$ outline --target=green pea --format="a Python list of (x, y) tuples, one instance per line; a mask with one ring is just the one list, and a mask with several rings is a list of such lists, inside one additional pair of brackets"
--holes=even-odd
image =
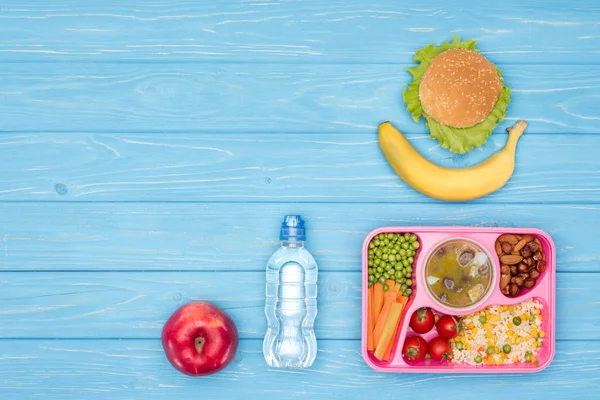
[(413, 282), (412, 281), (411, 279), (407, 279), (406, 281), (406, 285), (411, 286)]
[(370, 282), (374, 282), (375, 280), (375, 279), (374, 275), (369, 275), (368, 280)]
[(400, 249), (399, 253), (401, 257), (405, 257), (407, 252), (406, 249), (402, 249), (404, 248)]
[(382, 259), (386, 261), (390, 259), (389, 258), (388, 254), (383, 254)]
[(402, 291), (406, 291), (408, 287), (405, 282), (403, 285), (402, 283), (401, 289)]
[(369, 289), (373, 284), (373, 282), (369, 282), (368, 285)]
[(389, 286), (386, 284), (384, 284), (383, 287), (383, 291), (387, 291), (389, 290)]
[(412, 289), (409, 288), (405, 290), (404, 293), (407, 298), (411, 293), (412, 295)]
[(410, 266), (409, 266), (406, 268), (407, 272), (407, 273), (411, 273), (413, 272), (413, 268)]
[(373, 268), (368, 268), (368, 273), (371, 275), (375, 273), (373, 272), (375, 272)]
[(388, 259), (390, 262), (394, 262), (396, 260), (396, 256), (392, 254), (390, 255), (389, 255)]
[(511, 352), (511, 346), (509, 344), (505, 344), (503, 347), (503, 352), (508, 354), (509, 353)]
[(393, 255), (395, 255), (399, 252), (394, 248), (390, 250), (390, 253)]
[(400, 283), (401, 284), (402, 284), (406, 282), (406, 279), (403, 277), (402, 277), (399, 279)]
[(410, 235), (411, 237), (410, 232), (409, 234), (408, 232), (404, 234), (404, 237), (406, 241), (409, 241), (410, 239)]
[(369, 260), (368, 262), (368, 266), (371, 267), (375, 264), (374, 263), (373, 260)]
[(416, 242), (412, 243), (412, 248), (415, 250), (419, 248), (420, 247), (420, 243), (418, 241), (414, 241)]
[(402, 247), (398, 244), (395, 244), (394, 249), (395, 250), (398, 252), (400, 252), (401, 248)]
[(403, 260), (402, 263), (404, 267), (406, 267), (410, 266), (410, 262), (409, 264), (408, 260)]
[(382, 254), (385, 255), (389, 254), (389, 249), (386, 247), (385, 246), (382, 250)]
[(383, 273), (383, 268), (381, 267), (377, 267), (376, 270), (377, 272), (382, 273)]
[(495, 350), (496, 349), (492, 346), (490, 346), (486, 349), (488, 350), (486, 350), (489, 355), (493, 355)]
[(392, 233), (388, 233), (387, 236), (387, 238), (391, 240), (392, 239), (394, 238), (394, 234)]
[(413, 264), (414, 263), (414, 259), (411, 255), (409, 258), (408, 256), (407, 262), (408, 260), (409, 264)]
[(412, 273), (408, 272), (407, 273), (406, 271), (405, 276), (407, 279), (412, 278)]
[(410, 236), (410, 240), (411, 242), (415, 242), (417, 239), (416, 235), (415, 234), (411, 234)]
[(375, 245), (372, 247), (378, 247), (380, 245), (380, 241), (377, 239), (376, 239), (371, 243)]
[(522, 322), (520, 317), (514, 317), (513, 319), (513, 323), (515, 326), (519, 326), (521, 323)]
[(383, 284), (384, 284), (386, 280), (385, 276), (381, 276), (379, 279), (379, 282)]
[(381, 273), (376, 272), (374, 275), (376, 280), (377, 282), (381, 276)]
[(401, 279), (402, 277), (402, 273), (401, 271), (397, 271), (395, 274), (395, 276), (397, 279)]
[(461, 342), (457, 342), (456, 341), (455, 346), (458, 350), (462, 350), (464, 347), (463, 343)]
[(479, 355), (477, 355), (474, 360), (477, 363), (481, 363), (482, 361), (482, 357)]
[(403, 242), (405, 243), (402, 243), (401, 247), (403, 248), (401, 249), (408, 250), (409, 248), (409, 244), (407, 242)]
[(369, 244), (369, 249), (373, 249), (376, 245), (375, 245), (374, 241), (371, 241)]
[(403, 243), (407, 240), (405, 239), (404, 236), (400, 236), (398, 242)]
[(385, 245), (389, 245), (390, 241), (389, 239), (385, 238), (384, 241)]
[(484, 324), (486, 321), (486, 317), (483, 315), (479, 317), (479, 320), (481, 324)]
[(380, 257), (384, 254), (383, 253), (381, 249), (377, 249), (375, 252), (375, 254), (379, 257)]
[(536, 318), (535, 314), (532, 314), (529, 319), (530, 323), (534, 323), (536, 319)]
[(408, 250), (407, 251), (407, 256), (410, 257), (414, 257), (415, 253), (415, 251), (410, 249)]
[[(383, 274), (384, 279), (386, 280), (390, 278), (390, 276), (387, 272)], [(384, 283), (383, 281), (382, 283)]]
[(369, 249), (368, 251), (368, 255), (371, 256), (375, 255), (374, 254), (374, 250), (373, 249)]
[(529, 362), (530, 360), (531, 362), (531, 353), (529, 352), (527, 352), (525, 356), (525, 360)]
[(401, 284), (400, 279), (396, 279), (395, 281), (399, 286)]

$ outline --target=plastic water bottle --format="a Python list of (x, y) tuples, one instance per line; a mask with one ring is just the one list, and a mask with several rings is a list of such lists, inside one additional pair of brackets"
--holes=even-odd
[(265, 312), (267, 319), (268, 327), (263, 346), (264, 357), (269, 366), (283, 368), (305, 368), (310, 367), (316, 358), (317, 350), (317, 344), (314, 329), (314, 322), (317, 312), (316, 300), (317, 296), (317, 283), (318, 269), (314, 258), (304, 246), (305, 240), (305, 233), (304, 222), (300, 215), (289, 215), (284, 218), (280, 233), (281, 247), (273, 254), (268, 262), (266, 270), (266, 301)]

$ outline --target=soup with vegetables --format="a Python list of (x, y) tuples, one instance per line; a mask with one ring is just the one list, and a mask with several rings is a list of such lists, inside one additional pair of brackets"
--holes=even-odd
[(431, 295), (435, 297), (439, 302), (453, 308), (466, 308), (480, 301), (490, 290), (492, 286), (493, 270), (492, 263), (486, 252), (478, 245), (470, 241), (462, 239), (454, 239), (446, 242), (433, 251), (429, 258), (425, 270), (425, 280)]

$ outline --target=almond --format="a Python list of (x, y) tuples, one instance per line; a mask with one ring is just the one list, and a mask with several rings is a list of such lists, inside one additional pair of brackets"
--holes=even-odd
[(514, 246), (513, 251), (514, 254), (518, 254), (521, 250), (528, 242), (526, 238), (524, 238), (521, 240)]
[(503, 242), (507, 242), (513, 245), (517, 244), (519, 240), (515, 235), (509, 234), (502, 234), (498, 239), (498, 241)]
[(500, 257), (500, 260), (502, 264), (511, 265), (515, 265), (519, 263), (523, 260), (523, 257), (519, 255), (514, 255), (510, 254), (512, 255), (505, 255)]
[(496, 241), (495, 245), (495, 249), (498, 256), (502, 255), (502, 248), (500, 242), (501, 241)]

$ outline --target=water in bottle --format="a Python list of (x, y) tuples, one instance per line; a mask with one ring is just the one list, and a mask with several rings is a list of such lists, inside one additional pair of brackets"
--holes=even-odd
[(268, 327), (263, 346), (264, 357), (269, 366), (284, 368), (307, 368), (314, 362), (317, 352), (317, 344), (314, 332), (314, 322), (317, 312), (316, 300), (317, 296), (317, 278), (318, 272), (317, 265), (313, 257), (304, 246), (305, 240), (304, 220), (298, 215), (289, 215), (284, 218), (280, 233), (281, 247), (273, 254), (268, 262), (266, 270), (266, 301), (265, 312), (267, 319)]

